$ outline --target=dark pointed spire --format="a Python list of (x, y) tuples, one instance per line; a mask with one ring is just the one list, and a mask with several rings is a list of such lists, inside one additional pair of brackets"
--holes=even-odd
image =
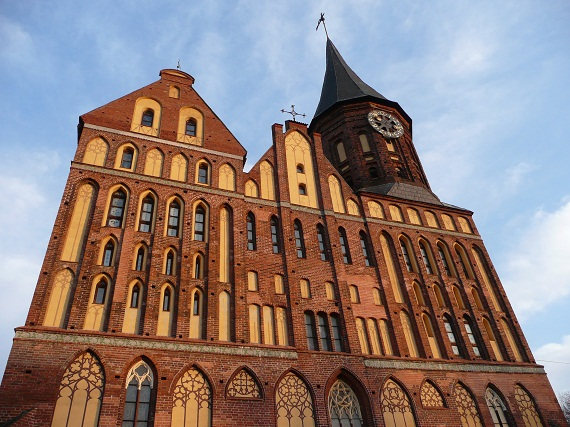
[(346, 63), (330, 39), (327, 36), (326, 55), (326, 70), (322, 88), (321, 97), (313, 119), (314, 120), (323, 113), (334, 105), (340, 102), (362, 98), (373, 98), (383, 100), (387, 99), (360, 79), (356, 74)]

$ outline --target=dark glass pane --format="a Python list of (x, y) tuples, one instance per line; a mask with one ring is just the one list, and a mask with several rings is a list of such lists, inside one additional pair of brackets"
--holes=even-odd
[(139, 402), (148, 404), (150, 401), (151, 394), (151, 390), (150, 385), (148, 380), (145, 380), (145, 384), (142, 385), (139, 393)]
[(95, 301), (93, 301), (97, 304), (103, 304), (105, 299), (106, 287), (106, 283), (102, 282), (97, 285), (95, 296)]
[(139, 289), (138, 285), (135, 285), (133, 288), (132, 292), (131, 303), (131, 308), (137, 308), (138, 306), (139, 293)]
[(186, 122), (185, 134), (191, 136), (195, 136), (196, 134), (196, 122), (192, 119), (191, 119)]
[(143, 114), (142, 118), (141, 123), (143, 126), (152, 127), (154, 115), (154, 111), (150, 110), (146, 110)]
[(306, 332), (308, 348), (310, 350), (316, 350), (316, 342), (314, 334), (314, 323), (313, 318), (311, 314), (305, 313), (305, 320)]
[[(125, 401), (129, 403), (133, 402), (136, 403), (138, 390), (137, 385), (130, 384), (127, 388)], [(134, 410), (135, 408), (133, 404), (132, 410), (133, 410), (132, 415), (133, 416), (128, 418), (126, 417), (124, 418), (129, 419), (134, 419)], [(125, 406), (125, 415), (127, 412), (127, 406)]]
[(193, 315), (199, 315), (200, 297), (197, 291), (194, 295), (193, 306)]

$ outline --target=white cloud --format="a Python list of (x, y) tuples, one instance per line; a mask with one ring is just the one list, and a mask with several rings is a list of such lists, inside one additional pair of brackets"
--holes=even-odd
[(542, 311), (548, 306), (570, 296), (570, 264), (568, 260), (568, 253), (570, 238), (570, 200), (567, 200), (560, 208), (552, 212), (540, 210), (529, 220), (528, 227), (512, 244), (503, 267), (503, 282), (512, 303), (522, 320), (531, 314)]
[(10, 20), (3, 16), (0, 16), (0, 40), (3, 40), (0, 44), (0, 57), (4, 61), (22, 65), (29, 64), (32, 59), (35, 55), (35, 49), (31, 35), (19, 24)]
[(554, 390), (557, 395), (566, 391), (570, 391), (570, 335), (564, 335), (561, 342), (549, 343), (544, 345), (533, 351), (533, 353), (537, 362), (544, 365), (549, 379)]

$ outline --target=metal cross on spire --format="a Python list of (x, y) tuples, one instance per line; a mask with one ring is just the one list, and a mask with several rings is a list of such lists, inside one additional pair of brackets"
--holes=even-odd
[(291, 111), (287, 111), (284, 109), (281, 110), (282, 113), (287, 113), (292, 115), (293, 117), (293, 121), (296, 122), (296, 116), (300, 116), (303, 117), (307, 116), (305, 114), (297, 113), (294, 108), (296, 106), (292, 105), (291, 106)]
[(322, 21), (324, 29), (327, 39), (329, 38), (328, 33), (326, 27), (324, 15), (324, 13), (321, 13), (318, 22), (316, 29), (317, 31)]
[(177, 68), (179, 70), (181, 70), (180, 59), (178, 59)]

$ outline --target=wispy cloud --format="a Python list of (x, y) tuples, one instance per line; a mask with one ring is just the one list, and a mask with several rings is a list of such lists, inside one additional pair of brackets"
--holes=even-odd
[(544, 365), (548, 374), (548, 377), (553, 387), (559, 394), (565, 391), (570, 391), (570, 335), (564, 335), (560, 342), (554, 342), (546, 344), (533, 351), (533, 353), (538, 362)]

